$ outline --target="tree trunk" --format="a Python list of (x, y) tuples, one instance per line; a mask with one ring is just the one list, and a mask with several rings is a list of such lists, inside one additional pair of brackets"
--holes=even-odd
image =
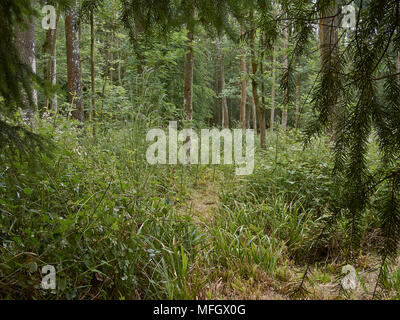
[[(296, 116), (295, 125), (296, 129), (299, 129), (300, 124), (300, 120), (301, 96), (301, 76), (299, 70), (296, 74)], [(299, 67), (299, 59), (297, 59), (297, 64)]]
[(250, 39), (250, 44), (252, 60), (252, 91), (253, 97), (252, 101), (253, 105), (253, 126), (255, 131), (257, 132), (257, 111), (259, 110), (259, 106), (258, 83), (256, 77), (257, 77), (258, 65), (256, 60), (255, 43), (255, 36), (256, 30), (254, 20), (254, 16), (253, 12), (251, 12), (250, 17), (251, 24)]
[[(138, 62), (137, 69), (138, 75), (142, 75), (143, 73), (143, 67), (145, 63), (145, 59), (141, 51), (140, 50), (140, 46), (136, 45), (134, 45), (134, 51)], [(143, 34), (143, 29), (142, 18), (137, 14), (139, 13), (134, 13), (134, 20), (136, 35), (137, 43), (140, 43), (140, 39), (142, 32)]]
[(250, 104), (250, 99), (247, 99), (246, 106), (247, 104), (246, 109), (246, 129), (250, 129), (251, 116), (252, 106)]
[(228, 110), (227, 99), (224, 92), (225, 90), (225, 74), (224, 59), (224, 55), (221, 51), (220, 58), (220, 71), (221, 83), (222, 101), (223, 122), (223, 127), (225, 128), (229, 128), (229, 114)]
[[(321, 32), (320, 36), (321, 40), (320, 45), (320, 51), (322, 68), (321, 72), (323, 77), (328, 74), (332, 74), (335, 75), (336, 66), (339, 54), (338, 41), (338, 26), (339, 22), (338, 13), (338, 5), (334, 4), (324, 9), (321, 13)], [(332, 97), (332, 101), (336, 101), (331, 114), (332, 132), (332, 140), (336, 141), (339, 117), (341, 112), (340, 101), (340, 97), (337, 96), (336, 90), (332, 89), (332, 93), (336, 96)]]
[[(240, 116), (240, 122), (243, 130), (244, 129), (246, 128), (246, 107), (247, 93), (246, 88), (247, 90), (246, 71), (246, 62), (245, 49), (243, 45), (242, 44), (241, 53), (241, 95)], [(242, 24), (241, 27), (241, 35), (243, 36), (244, 32)]]
[(184, 86), (184, 107), (186, 115), (186, 120), (191, 121), (193, 120), (193, 87), (194, 65), (194, 52), (193, 48), (194, 36), (192, 32), (188, 30), (187, 39), (188, 39), (187, 44), (187, 49), (185, 65)]
[(93, 10), (91, 10), (90, 15), (90, 19), (91, 41), (90, 57), (91, 71), (91, 120), (93, 127), (93, 135), (96, 135), (96, 107), (95, 86), (95, 64), (94, 60), (95, 40), (94, 19), (94, 14)]
[[(44, 68), (44, 79), (49, 82), (54, 86), (56, 85), (57, 81), (57, 52), (56, 48), (57, 32), (60, 14), (60, 10), (58, 8), (57, 12), (55, 29), (49, 29), (46, 34), (46, 40), (43, 46), (43, 52), (47, 55), (48, 61)], [(56, 114), (58, 110), (57, 94), (53, 94), (55, 95), (50, 99), (47, 94), (45, 100), (45, 111), (50, 109)]]
[[(26, 19), (25, 24), (27, 26), (17, 27), (15, 31), (16, 39), (16, 46), (21, 63), (23, 63), (30, 72), (34, 74), (36, 73), (35, 41), (35, 33), (33, 17), (31, 17), (31, 20)], [(34, 116), (36, 112), (38, 103), (37, 94), (36, 90), (31, 87), (30, 92), (25, 92), (22, 96), (22, 101), (25, 107), (24, 113), (31, 126), (35, 125), (34, 124)], [(32, 0), (31, 3), (32, 6)]]
[(400, 85), (400, 74), (399, 76), (400, 70), (400, 51), (398, 51), (397, 56), (396, 69), (397, 75), (398, 73), (397, 77), (397, 81)]
[[(285, 18), (286, 18), (286, 14), (284, 11), (283, 16), (282, 26), (283, 32), (283, 64), (285, 72), (289, 71), (288, 70), (289, 65), (288, 58), (288, 33), (287, 24)], [(283, 93), (283, 101), (282, 122), (282, 127), (283, 131), (287, 131), (288, 111), (288, 106), (289, 96), (288, 88), (285, 88), (284, 92)]]
[[(53, 86), (56, 86), (57, 82), (57, 34), (58, 26), (60, 15), (60, 10), (58, 10), (57, 13), (55, 30), (53, 30), (52, 38), (51, 57), (51, 65), (50, 69), (51, 75), (51, 82)], [(57, 93), (55, 93), (52, 98), (51, 101), (51, 108), (56, 115), (58, 111), (58, 104)]]
[(261, 110), (259, 114), (260, 135), (260, 144), (262, 149), (266, 149), (266, 117), (265, 110)]
[[(79, 20), (79, 16), (78, 18), (78, 45), (80, 48), (80, 41), (82, 38), (82, 25)], [(82, 69), (83, 71), (82, 64), (82, 60), (79, 56), (79, 60), (80, 76), (80, 80), (81, 84), (83, 83), (82, 78)], [(87, 115), (84, 112), (84, 117), (85, 119)], [(79, 4), (79, 0), (78, 1), (78, 6)]]
[(321, 50), (321, 46), (323, 39), (322, 40), (323, 36), (323, 20), (321, 16), (319, 20), (318, 31), (318, 50)]
[(217, 41), (216, 44), (216, 52), (214, 60), (215, 76), (215, 84), (216, 102), (217, 122), (220, 127), (222, 127), (222, 116), (221, 107), (220, 94), (220, 90), (219, 86), (220, 78), (218, 71), (219, 67), (219, 45)]
[(253, 123), (253, 128), (256, 134), (258, 133), (257, 122), (257, 108), (256, 103), (253, 95), (252, 100), (252, 109), (253, 119), (252, 117)]
[(276, 71), (275, 65), (276, 63), (276, 52), (277, 48), (275, 44), (273, 49), (272, 56), (272, 74), (271, 93), (271, 106), (270, 125), (270, 132), (272, 133), (274, 132), (275, 112), (275, 95), (276, 95), (275, 91)]
[(109, 67), (110, 79), (110, 84), (113, 85), (114, 81), (114, 57), (113, 53), (114, 39), (114, 30), (112, 30), (110, 37), (110, 42), (109, 57), (109, 61), (110, 69)]
[(335, 67), (336, 60), (338, 56), (339, 52), (338, 47), (338, 6), (334, 5), (326, 8), (325, 12), (321, 12), (322, 19), (321, 20), (320, 48), (321, 59), (323, 72), (328, 72)]
[(77, 0), (74, 1), (75, 7), (66, 10), (65, 26), (67, 54), (68, 88), (68, 99), (73, 110), (72, 113), (72, 117), (80, 122), (84, 122), (84, 115), (82, 101), (81, 69), (80, 68), (80, 58), (78, 30), (78, 17), (76, 9), (77, 7)]
[(116, 40), (116, 44), (118, 52), (117, 51), (118, 68), (118, 82), (119, 86), (123, 86), (122, 82), (121, 69), (121, 58), (120, 49), (119, 38), (117, 35)]
[[(192, 126), (193, 116), (193, 92), (194, 70), (194, 34), (193, 30), (188, 30), (187, 37), (187, 48), (185, 64), (184, 85), (184, 107), (186, 115), (186, 119)], [(190, 147), (187, 151), (187, 156), (190, 163), (191, 159), (191, 149), (192, 137), (188, 136), (186, 142)], [(194, 18), (195, 12), (193, 6), (191, 12), (191, 17)]]
[(262, 81), (261, 85), (262, 101), (262, 105), (259, 109), (259, 115), (260, 135), (260, 145), (262, 149), (266, 149), (266, 122), (265, 107), (266, 103), (265, 98), (265, 94), (264, 73), (264, 41), (263, 36), (261, 33), (260, 38), (261, 55), (260, 60), (260, 72)]
[(324, 8), (320, 13), (321, 18), (320, 21), (320, 41), (321, 59), (325, 65), (331, 63), (332, 56), (338, 53), (338, 7), (336, 4)]

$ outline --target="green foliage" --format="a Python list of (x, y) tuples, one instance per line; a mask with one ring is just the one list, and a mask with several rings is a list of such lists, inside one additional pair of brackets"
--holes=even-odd
[[(134, 125), (117, 132), (111, 131), (95, 143), (76, 135), (67, 121), (61, 121), (55, 129), (46, 126), (47, 130), (52, 131), (59, 147), (54, 159), (44, 159), (42, 168), (33, 173), (29, 173), (29, 166), (22, 162), (12, 164), (3, 159), (1, 167), (1, 227), (0, 236), (2, 241), (0, 270), (2, 277), (0, 293), (3, 298), (95, 298), (190, 298), (185, 279), (189, 271), (189, 261), (195, 258), (204, 237), (190, 220), (175, 215), (164, 191), (172, 188), (160, 184), (160, 177), (144, 159), (145, 150), (143, 124), (139, 121)], [(56, 296), (40, 289), (40, 267), (48, 264), (56, 265), (58, 282)], [(39, 267), (33, 271), (32, 264)]]
[[(399, 290), (399, 272), (396, 263), (400, 238), (400, 100), (400, 88), (395, 60), (400, 50), (398, 1), (377, 0), (354, 2), (359, 12), (355, 30), (339, 30), (338, 54), (321, 54), (315, 27), (322, 13), (330, 12), (346, 2), (322, 1), (150, 0), (80, 1), (80, 42), (83, 100), (87, 122), (80, 126), (70, 120), (71, 106), (67, 100), (67, 69), (64, 20), (60, 19), (57, 35), (57, 85), (54, 89), (39, 76), (47, 68), (49, 57), (42, 46), (48, 33), (40, 27), (39, 1), (33, 9), (28, 0), (0, 2), (0, 184), (0, 294), (1, 298), (132, 299), (189, 299), (210, 297), (213, 284), (228, 283), (237, 275), (229, 289), (239, 290), (244, 283), (265, 282), (265, 277), (286, 278), (289, 269), (294, 273), (291, 286), (299, 279), (293, 264), (307, 268), (303, 280), (330, 282), (331, 274), (318, 269), (326, 261), (332, 264), (333, 274), (337, 272), (335, 263), (355, 263), (365, 252), (382, 258), (378, 281), (389, 297)], [(236, 126), (240, 111), (241, 83), (240, 64), (243, 52), (249, 63), (252, 53), (249, 46), (249, 17), (255, 18), (254, 62), (264, 64), (253, 77), (248, 69), (246, 80), (256, 80), (262, 103), (260, 110), (268, 112), (273, 103), (276, 110), (275, 122), (279, 122), (283, 107), (289, 106), (289, 127), (294, 127), (296, 100), (300, 95), (301, 128), (305, 128), (306, 149), (296, 129), (287, 133), (278, 130), (269, 136), (266, 150), (257, 150), (255, 174), (247, 178), (235, 179), (231, 168), (149, 166), (145, 158), (146, 151), (145, 134), (149, 128), (164, 127), (172, 120), (184, 122), (183, 90), (188, 31), (194, 33), (194, 127), (201, 128), (217, 124), (216, 100), (226, 97), (232, 126)], [(220, 186), (220, 206), (212, 209), (210, 221), (200, 224), (187, 208), (191, 194), (210, 173)], [(34, 19), (38, 70), (36, 74), (20, 62), (15, 42), (15, 28), (23, 28), (29, 19)], [(51, 293), (40, 289), (40, 266), (55, 264), (60, 279), (56, 291)], [(32, 104), (32, 88), (37, 88), (41, 120), (29, 129), (22, 116), (23, 109)], [(50, 92), (58, 92), (58, 112), (41, 108)], [(282, 18), (286, 21), (290, 39), (287, 51), (282, 48)], [(219, 90), (221, 52), (225, 62), (225, 91)], [(94, 98), (91, 89), (91, 52), (94, 56)], [(57, 1), (58, 9), (65, 10), (73, 1)], [(89, 24), (94, 17), (94, 53), (91, 49), (92, 34)], [(248, 107), (251, 107), (251, 81), (247, 81)], [(273, 101), (271, 88), (278, 88), (277, 78), (282, 80)], [(290, 60), (287, 69), (282, 58), (287, 54)], [(295, 88), (295, 76), (300, 76), (300, 88)], [(313, 267), (317, 269), (313, 277), (309, 275)], [(217, 292), (225, 297), (231, 294)]]

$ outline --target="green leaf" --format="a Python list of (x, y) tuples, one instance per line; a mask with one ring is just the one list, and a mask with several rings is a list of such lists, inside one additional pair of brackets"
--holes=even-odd
[(30, 195), (34, 192), (33, 191), (31, 188), (24, 188), (23, 190), (25, 194), (29, 196)]

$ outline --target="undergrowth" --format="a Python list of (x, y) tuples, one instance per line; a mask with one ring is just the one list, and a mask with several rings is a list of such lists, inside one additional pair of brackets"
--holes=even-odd
[[(309, 283), (314, 286), (331, 282), (340, 272), (340, 268), (345, 262), (343, 248), (347, 240), (346, 226), (339, 217), (316, 245), (314, 240), (334, 210), (340, 207), (341, 191), (333, 176), (328, 143), (322, 139), (305, 150), (300, 139), (294, 134), (269, 136), (267, 150), (257, 151), (256, 168), (253, 175), (243, 178), (234, 176), (234, 168), (205, 166), (149, 166), (145, 159), (147, 145), (145, 141), (146, 124), (138, 121), (102, 131), (94, 138), (85, 134), (68, 121), (61, 121), (55, 124), (43, 123), (42, 130), (50, 135), (57, 145), (52, 157), (44, 157), (41, 167), (30, 168), (29, 162), (11, 161), (2, 154), (0, 172), (0, 299), (148, 299), (287, 298), (291, 289), (297, 285), (306, 264), (311, 262), (315, 268), (314, 276)], [(180, 212), (199, 183), (220, 185), (219, 205), (206, 223), (200, 224), (187, 212)], [(377, 205), (372, 203), (364, 218), (364, 248), (372, 257), (375, 253), (376, 226), (371, 212)], [(383, 269), (382, 286), (393, 297), (398, 297), (400, 273), (395, 263)], [(57, 289), (53, 291), (43, 290), (40, 286), (42, 277), (41, 267), (52, 264), (57, 270)], [(309, 298), (322, 297), (314, 292)], [(356, 267), (360, 270), (364, 267), (360, 262)], [(376, 160), (371, 155), (371, 166)]]

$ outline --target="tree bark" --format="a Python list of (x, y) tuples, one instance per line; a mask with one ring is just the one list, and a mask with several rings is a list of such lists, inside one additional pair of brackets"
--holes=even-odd
[[(250, 104), (250, 99), (247, 99), (246, 106), (247, 104), (246, 109), (246, 129), (250, 129), (251, 117), (252, 106)], [(251, 100), (252, 102), (252, 99)]]
[(322, 40), (323, 36), (323, 20), (321, 16), (319, 20), (318, 31), (318, 50), (321, 50), (321, 46), (323, 39)]
[(252, 100), (252, 111), (253, 119), (252, 117), (253, 123), (253, 128), (256, 134), (258, 133), (257, 122), (257, 106), (253, 95)]
[(261, 110), (259, 114), (260, 135), (260, 144), (262, 149), (266, 149), (266, 117), (265, 110)]
[[(240, 122), (243, 130), (244, 129), (246, 128), (246, 107), (247, 93), (246, 88), (247, 90), (246, 71), (246, 62), (245, 49), (243, 45), (242, 44), (241, 53), (241, 95), (240, 116)], [(241, 35), (243, 36), (244, 32), (243, 27), (243, 25), (241, 25)]]
[[(35, 31), (33, 19), (31, 16), (31, 20), (25, 19), (25, 26), (17, 27), (15, 31), (16, 39), (16, 46), (21, 63), (23, 63), (29, 71), (34, 74), (36, 73), (36, 67), (35, 44)], [(31, 126), (35, 125), (34, 124), (34, 118), (37, 108), (38, 101), (37, 94), (36, 90), (32, 86), (29, 92), (25, 92), (22, 96), (22, 101), (25, 107), (24, 113)], [(31, 3), (32, 6), (32, 0)]]
[(259, 101), (258, 88), (257, 76), (258, 68), (258, 64), (256, 60), (255, 43), (255, 36), (256, 30), (254, 20), (254, 16), (253, 12), (251, 12), (250, 17), (251, 24), (250, 37), (250, 44), (252, 60), (252, 91), (253, 97), (252, 101), (253, 105), (253, 126), (255, 131), (257, 132), (257, 112), (259, 109), (259, 105), (260, 105)]
[[(57, 82), (57, 34), (58, 26), (60, 15), (60, 8), (57, 12), (56, 23), (56, 28), (53, 32), (52, 37), (51, 60), (51, 68), (50, 66), (51, 74), (51, 82), (53, 86), (56, 86)], [(57, 114), (58, 110), (58, 104), (57, 93), (55, 93), (52, 98), (51, 101), (51, 106), (50, 106), (54, 113)]]
[(339, 52), (338, 43), (338, 6), (334, 5), (329, 7), (323, 12), (321, 12), (321, 22), (320, 49), (322, 66), (323, 72), (328, 72), (335, 67), (336, 60), (338, 56)]
[(68, 99), (73, 110), (72, 113), (72, 117), (80, 122), (84, 122), (84, 115), (82, 101), (82, 87), (81, 80), (80, 57), (78, 30), (78, 19), (77, 10), (77, 0), (74, 0), (74, 7), (66, 10), (65, 26), (67, 54), (68, 88)]
[[(320, 51), (322, 68), (321, 72), (322, 76), (327, 75), (336, 75), (335, 71), (339, 53), (338, 40), (339, 42), (338, 33), (338, 28), (339, 20), (338, 13), (339, 13), (337, 3), (327, 7), (320, 13), (321, 17)], [(332, 132), (332, 140), (336, 141), (339, 122), (339, 117), (341, 112), (340, 99), (333, 87), (331, 92), (336, 96), (332, 97), (332, 101), (336, 101), (331, 114)]]
[[(48, 59), (48, 63), (44, 66), (44, 79), (49, 82), (54, 86), (56, 85), (57, 81), (57, 49), (56, 45), (58, 24), (60, 15), (60, 9), (58, 9), (57, 12), (55, 29), (49, 29), (46, 34), (46, 40), (43, 46), (43, 52), (47, 55)], [(50, 109), (56, 114), (58, 110), (57, 94), (55, 94), (50, 99), (48, 95), (46, 95), (45, 100), (45, 111)]]

